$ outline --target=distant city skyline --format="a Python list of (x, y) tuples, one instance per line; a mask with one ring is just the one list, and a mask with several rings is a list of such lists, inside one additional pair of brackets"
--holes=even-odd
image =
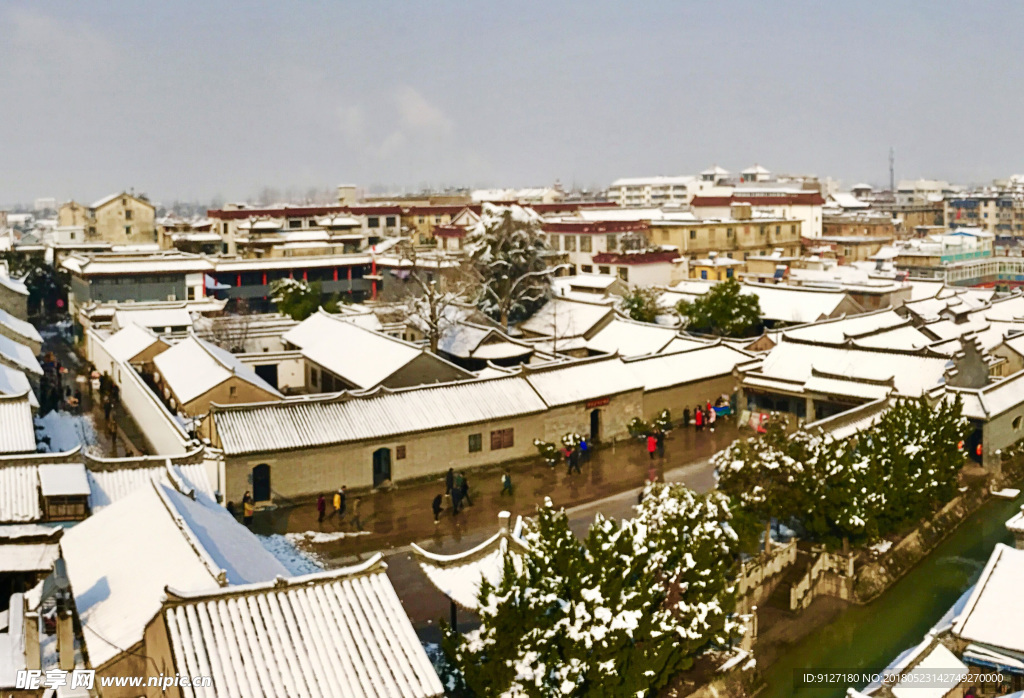
[(130, 187), (162, 202), (246, 199), (264, 189), (324, 189), (345, 182), (398, 189), (552, 185), (605, 187), (618, 177), (693, 174), (716, 163), (736, 172), (756, 162), (778, 173), (811, 174), (852, 183), (887, 184), (889, 146), (896, 148), (896, 179), (934, 178), (975, 185), (1022, 171), (1024, 94), (1014, 88), (1024, 74), (1016, 29), (1024, 19), (1024, 4), (997, 1), (978, 8), (955, 2), (825, 3), (807, 1), (698, 3), (472, 4), (450, 2), (349, 4), (217, 2), (90, 2), (8, 0), (0, 10), (0, 93), (0, 204), (25, 203), (41, 197), (87, 201)]

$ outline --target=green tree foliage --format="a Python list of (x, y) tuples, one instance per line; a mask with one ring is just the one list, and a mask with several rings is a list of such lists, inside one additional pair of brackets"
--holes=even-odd
[(302, 321), (312, 315), (321, 305), (327, 312), (337, 312), (339, 300), (334, 295), (325, 301), (322, 297), (322, 291), (320, 282), (307, 283), (307, 281), (288, 278), (283, 278), (272, 283), (270, 289), (271, 300), (275, 302), (279, 311), (296, 320)]
[(725, 498), (718, 494), (698, 496), (681, 485), (651, 487), (635, 519), (618, 522), (598, 516), (583, 543), (570, 530), (567, 514), (547, 503), (528, 526), (524, 539), (529, 548), (520, 555), (506, 557), (503, 578), (495, 587), (485, 582), (481, 587), (480, 628), (463, 636), (447, 632), (443, 642), (444, 650), (461, 674), (466, 694), (483, 697), (507, 695), (611, 698), (654, 696), (676, 673), (692, 665), (693, 656), (713, 645), (725, 645), (740, 628), (732, 619), (734, 593), (732, 583), (735, 536), (727, 525), (729, 512)]
[(686, 323), (687, 328), (693, 331), (729, 337), (740, 337), (747, 336), (760, 325), (761, 310), (758, 298), (754, 295), (741, 293), (741, 284), (734, 278), (716, 284), (705, 294), (692, 302), (684, 300), (679, 302), (676, 307), (677, 311)]
[(660, 311), (658, 304), (659, 294), (654, 288), (637, 286), (630, 290), (623, 296), (621, 304), (623, 310), (634, 320), (647, 323), (654, 323)]
[(506, 327), (508, 323), (528, 317), (539, 308), (550, 294), (550, 276), (555, 271), (546, 264), (547, 246), (541, 228), (540, 218), (533, 212), (516, 205), (504, 207), (484, 203), (481, 220), (467, 235), (465, 246), (466, 253), (480, 284), (479, 306), (483, 311)]
[(68, 290), (70, 286), (70, 278), (66, 271), (56, 268), (42, 259), (18, 254), (7, 254), (3, 256), (8, 262), (9, 270), (13, 276), (22, 278), (29, 293), (27, 308), (30, 315), (51, 319), (66, 312)]
[(736, 442), (715, 457), (720, 489), (732, 496), (749, 515), (764, 523), (773, 517), (785, 520), (795, 519), (810, 538), (833, 546), (841, 542), (869, 542), (928, 516), (955, 496), (964, 456), (958, 444), (966, 438), (969, 426), (962, 416), (960, 397), (930, 406), (925, 399), (899, 401), (881, 417), (878, 423), (847, 440), (798, 432), (788, 439), (779, 420), (772, 419), (765, 434)]

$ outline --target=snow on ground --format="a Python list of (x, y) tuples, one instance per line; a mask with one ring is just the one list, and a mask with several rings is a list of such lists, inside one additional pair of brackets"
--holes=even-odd
[(893, 545), (892, 541), (888, 540), (882, 540), (868, 547), (868, 549), (876, 555), (884, 555)]
[[(37, 440), (40, 452), (61, 452), (73, 449), (81, 445), (83, 448), (97, 443), (97, 438), (94, 426), (89, 416), (54, 410), (43, 416), (34, 418), (37, 434)], [(49, 444), (45, 443), (48, 438)]]
[(297, 545), (304, 543), (311, 544), (328, 544), (348, 537), (366, 535), (370, 532), (366, 531), (350, 532), (325, 532), (307, 531), (303, 533), (289, 533), (285, 535), (291, 542)]
[(287, 568), (292, 575), (298, 576), (322, 571), (323, 567), (318, 559), (311, 553), (299, 550), (289, 539), (281, 535), (275, 534), (270, 536), (256, 535), (265, 549)]

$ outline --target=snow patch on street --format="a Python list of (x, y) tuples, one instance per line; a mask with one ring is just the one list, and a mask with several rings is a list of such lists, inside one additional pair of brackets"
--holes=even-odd
[(38, 451), (43, 452), (61, 452), (71, 450), (81, 445), (84, 448), (97, 443), (97, 438), (94, 426), (88, 415), (60, 411), (54, 410), (43, 416), (35, 418), (35, 425), (37, 432)]

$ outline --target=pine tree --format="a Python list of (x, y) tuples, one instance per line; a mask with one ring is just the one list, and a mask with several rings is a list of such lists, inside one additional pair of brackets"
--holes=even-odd
[(482, 210), (481, 221), (467, 234), (465, 247), (469, 260), (481, 282), (480, 308), (507, 328), (509, 322), (527, 317), (539, 308), (550, 294), (550, 278), (556, 269), (548, 267), (546, 260), (547, 246), (541, 229), (540, 218), (533, 212), (516, 205), (505, 207), (485, 203)]
[(681, 485), (653, 486), (635, 518), (621, 523), (598, 516), (583, 543), (570, 531), (567, 514), (546, 502), (524, 536), (529, 549), (520, 556), (506, 557), (502, 580), (495, 586), (481, 585), (480, 629), (461, 637), (448, 632), (443, 642), (446, 653), (460, 670), (468, 693), (478, 696), (581, 696), (607, 698), (652, 696), (678, 672), (691, 665), (695, 655), (713, 645), (724, 645), (738, 629), (730, 617), (734, 591), (732, 584), (735, 536), (727, 524), (729, 512), (722, 495), (697, 496)]

